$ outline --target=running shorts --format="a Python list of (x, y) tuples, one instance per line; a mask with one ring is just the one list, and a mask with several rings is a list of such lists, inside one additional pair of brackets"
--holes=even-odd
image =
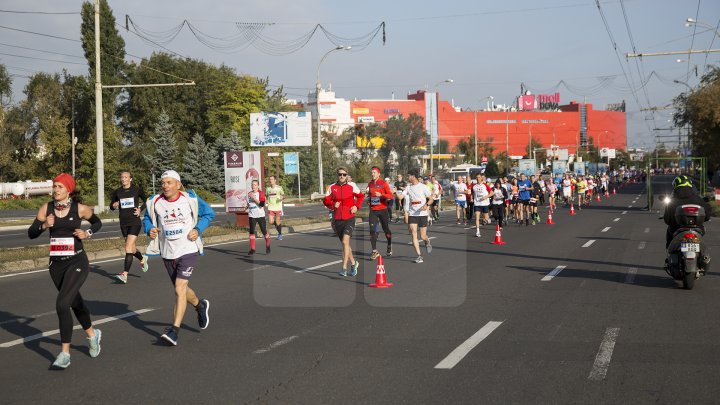
[(408, 220), (408, 224), (417, 224), (419, 228), (423, 228), (428, 226), (428, 216), (409, 216)]

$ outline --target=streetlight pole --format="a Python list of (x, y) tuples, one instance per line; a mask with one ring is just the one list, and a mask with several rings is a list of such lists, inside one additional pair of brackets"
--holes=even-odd
[[(430, 130), (431, 128), (430, 137), (430, 173), (432, 174), (434, 170), (434, 162), (433, 155), (434, 157), (433, 142), (433, 127), (434, 121), (438, 118), (439, 112), (439, 105), (438, 107), (439, 99), (437, 90), (439, 85), (446, 83), (453, 83), (453, 79), (446, 79), (434, 85), (435, 91), (434, 95), (435, 99), (435, 107), (433, 110), (431, 107), (431, 113)], [(438, 132), (438, 141), (439, 139), (439, 125), (435, 125), (436, 129)], [(435, 117), (431, 117), (434, 112)]]
[(720, 37), (720, 32), (716, 28), (709, 24), (703, 22), (697, 21), (692, 18), (688, 18), (687, 17), (685, 26), (698, 25), (707, 28), (714, 31), (716, 35), (716, 36)]
[(100, 39), (100, 4), (99, 0), (95, 0), (94, 9), (94, 24), (95, 46), (95, 101), (96, 123), (96, 151), (97, 191), (97, 205), (94, 209), (95, 213), (100, 213), (105, 211), (104, 180), (103, 116), (102, 101), (101, 66)]
[(316, 102), (317, 112), (316, 116), (317, 132), (318, 163), (319, 173), (319, 192), (322, 196), (324, 192), (323, 164), (322, 157), (322, 140), (320, 124), (320, 102), (319, 98), (320, 86), (320, 68), (323, 62), (330, 53), (340, 50), (350, 50), (352, 46), (337, 46), (324, 54), (318, 65), (316, 77)]

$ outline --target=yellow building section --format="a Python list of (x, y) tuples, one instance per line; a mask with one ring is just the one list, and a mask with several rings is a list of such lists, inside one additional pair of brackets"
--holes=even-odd
[(381, 148), (384, 143), (384, 138), (377, 136), (369, 138), (362, 137), (357, 135), (356, 140), (356, 144), (358, 148), (367, 148), (371, 147), (372, 148), (377, 149)]

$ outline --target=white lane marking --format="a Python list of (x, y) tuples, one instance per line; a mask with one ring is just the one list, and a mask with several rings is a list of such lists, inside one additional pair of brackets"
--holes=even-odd
[(436, 369), (451, 369), (456, 365), (476, 346), (491, 334), (494, 330), (500, 326), (503, 322), (499, 321), (490, 321), (473, 335), (460, 345), (434, 367)]
[(315, 266), (305, 269), (300, 270), (296, 270), (295, 273), (301, 273), (309, 271), (315, 270), (333, 265), (340, 263), (342, 263), (342, 260), (337, 260), (335, 261)]
[(612, 228), (610, 227), (606, 227), (602, 229), (601, 232), (606, 232)]
[(588, 241), (584, 244), (582, 246), (583, 248), (591, 246), (596, 240), (590, 240)]
[(633, 206), (634, 205), (629, 205), (628, 208), (632, 208)]
[(45, 313), (26, 316), (21, 316), (15, 319), (8, 320), (0, 322), (0, 326), (1, 325), (18, 322), (24, 322), (33, 320), (43, 316), (51, 315), (56, 313), (56, 311), (50, 311)]
[(276, 266), (277, 264), (288, 263), (289, 263), (303, 259), (301, 258), (292, 258), (294, 259), (285, 260), (276, 262), (272, 264), (268, 264), (250, 268), (245, 270), (246, 272), (253, 271)]
[(650, 232), (650, 228), (645, 228), (644, 231), (644, 233), (649, 233)]
[[(428, 240), (436, 239), (436, 237), (432, 236), (427, 238), (429, 239)], [(412, 245), (412, 240), (411, 240), (406, 244), (411, 245)], [(423, 241), (420, 239), (418, 239), (419, 244), (421, 242)]]
[(624, 283), (631, 284), (632, 284), (637, 273), (638, 268), (630, 267), (626, 276)]
[[(53, 330), (7, 342), (0, 344), (0, 348), (7, 348), (32, 341), (40, 339), (44, 337), (51, 336), (59, 333), (59, 329)], [(115, 316), (103, 318), (103, 319), (93, 321), (93, 326), (95, 326), (117, 320), (139, 315), (148, 312), (156, 310), (158, 308), (147, 308)], [(77, 330), (82, 329), (81, 325), (77, 325), (72, 329)]]
[(264, 348), (260, 349), (257, 350), (252, 353), (256, 354), (262, 354), (270, 351), (278, 347), (289, 343), (298, 338), (300, 336), (294, 335), (277, 341)]
[[(41, 272), (45, 272), (50, 270), (46, 268), (46, 269), (35, 270), (26, 272), (8, 274), (6, 275), (0, 275), (0, 278), (12, 277), (17, 276), (31, 274)], [(124, 258), (117, 258), (113, 259), (110, 259), (93, 262), (89, 264), (92, 265), (110, 262), (124, 260)]]
[(616, 218), (612, 221), (614, 222), (618, 222), (620, 219), (621, 218)]
[(600, 381), (604, 380), (606, 376), (610, 363), (615, 344), (619, 333), (620, 328), (607, 328), (594, 362), (593, 367), (588, 377), (589, 380)]
[(624, 211), (620, 214), (623, 215), (627, 214), (627, 211)]
[(641, 250), (645, 248), (646, 244), (647, 243), (643, 241), (641, 242), (640, 242), (638, 246), (638, 250)]
[(541, 279), (541, 281), (549, 281), (559, 274), (562, 270), (566, 268), (566, 266), (562, 265), (558, 266), (553, 270)]

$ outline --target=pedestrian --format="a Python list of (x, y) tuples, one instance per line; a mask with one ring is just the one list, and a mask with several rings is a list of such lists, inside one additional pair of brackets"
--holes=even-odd
[(465, 211), (467, 204), (467, 195), (466, 193), (467, 189), (467, 185), (464, 176), (459, 176), (457, 183), (453, 185), (453, 189), (455, 201), (456, 209), (457, 224), (460, 225), (462, 220), (465, 225), (467, 224), (465, 215)]
[(143, 223), (145, 231), (151, 239), (145, 254), (161, 256), (175, 291), (175, 301), (172, 326), (166, 328), (161, 338), (169, 344), (174, 346), (178, 344), (179, 331), (189, 302), (197, 311), (199, 329), (206, 329), (209, 324), (209, 310), (210, 304), (207, 299), (200, 299), (194, 290), (189, 287), (189, 281), (196, 267), (197, 256), (204, 254), (201, 235), (214, 219), (215, 215), (211, 207), (191, 190), (184, 191), (180, 176), (175, 170), (167, 170), (161, 174), (162, 193), (151, 197), (148, 201)]
[(524, 217), (525, 225), (529, 226), (531, 214), (530, 200), (531, 198), (532, 184), (531, 182), (524, 173), (520, 175), (520, 180), (518, 183), (519, 196), (520, 212), (520, 223), (521, 225)]
[(396, 217), (394, 222), (399, 222), (401, 218), (400, 215), (404, 208), (403, 198), (405, 189), (407, 184), (403, 178), (403, 174), (398, 174), (396, 182), (394, 183), (395, 193), (395, 204)]
[(373, 166), (371, 170), (371, 180), (368, 184), (367, 191), (370, 209), (368, 221), (372, 248), (371, 259), (374, 260), (380, 255), (377, 249), (378, 229), (378, 223), (381, 225), (387, 241), (387, 255), (392, 256), (392, 233), (389, 226), (389, 218), (387, 208), (388, 202), (393, 200), (393, 196), (388, 183), (381, 178), (381, 171), (379, 167)]
[(395, 191), (392, 186), (390, 182), (391, 181), (389, 177), (384, 179), (384, 180), (388, 185), (390, 187), (391, 193), (393, 197), (388, 200), (387, 201), (387, 208), (388, 216), (389, 220), (392, 220), (393, 207), (394, 203), (394, 195)]
[(432, 250), (429, 238), (427, 234), (428, 219), (432, 196), (431, 191), (423, 184), (419, 180), (419, 170), (416, 168), (411, 168), (408, 173), (409, 184), (405, 191), (405, 205), (404, 209), (405, 215), (405, 223), (408, 224), (408, 228), (417, 257), (414, 262), (421, 263), (424, 261), (420, 251), (418, 239), (418, 228), (420, 232), (420, 237), (425, 243), (427, 253), (430, 254)]
[(266, 198), (264, 193), (259, 188), (259, 182), (256, 180), (252, 180), (251, 189), (247, 194), (248, 204), (249, 230), (249, 237), (250, 249), (247, 255), (252, 255), (255, 253), (256, 245), (256, 229), (258, 224), (265, 241), (265, 253), (269, 255), (271, 251), (270, 242), (270, 236), (267, 227), (264, 207), (266, 203)]
[(484, 176), (480, 173), (476, 174), (477, 183), (472, 186), (473, 203), (475, 220), (476, 233), (476, 237), (481, 237), (480, 227), (481, 223), (480, 217), (489, 213), (490, 205), (490, 194), (488, 191), (484, 181)]
[(434, 221), (439, 220), (439, 211), (441, 210), (442, 196), (442, 192), (443, 190), (441, 184), (437, 180), (434, 175), (430, 175), (430, 179), (432, 184), (433, 184), (433, 188), (432, 192), (433, 202), (431, 206), (431, 215)]
[(270, 185), (266, 188), (268, 211), (269, 225), (274, 225), (277, 232), (277, 240), (282, 241), (283, 237), (282, 232), (281, 219), (283, 215), (283, 211), (284, 189), (277, 183), (277, 179), (273, 174), (268, 178)]
[[(101, 330), (93, 328), (89, 311), (79, 291), (89, 274), (89, 261), (83, 245), (83, 240), (88, 239), (101, 228), (102, 222), (93, 212), (91, 207), (80, 203), (79, 195), (75, 191), (75, 180), (70, 174), (62, 173), (53, 179), (52, 194), (52, 201), (44, 204), (39, 208), (36, 218), (28, 230), (29, 239), (36, 239), (48, 228), (50, 237), (49, 274), (58, 292), (56, 300), (56, 310), (59, 322), (61, 350), (52, 365), (53, 368), (66, 369), (71, 363), (70, 349), (73, 327), (73, 312), (87, 336), (90, 356), (94, 358), (100, 354)], [(91, 223), (90, 230), (81, 230), (81, 224), (83, 219)]]
[(492, 190), (491, 195), (491, 205), (494, 219), (495, 219), (497, 224), (501, 227), (507, 225), (507, 221), (504, 216), (505, 212), (505, 206), (508, 200), (508, 194), (507, 190), (503, 185), (501, 180), (497, 179)]
[(142, 224), (140, 218), (141, 214), (145, 207), (146, 196), (144, 191), (133, 183), (133, 179), (132, 174), (128, 171), (124, 171), (120, 173), (121, 187), (115, 190), (111, 196), (110, 210), (119, 210), (119, 218), (121, 234), (125, 240), (125, 255), (123, 271), (115, 276), (121, 283), (126, 284), (128, 280), (128, 275), (134, 258), (139, 259), (142, 272), (147, 272), (148, 268), (148, 263), (147, 256), (143, 255), (136, 247), (136, 240), (141, 230)]
[(342, 268), (339, 274), (344, 277), (348, 276), (347, 267), (349, 263), (350, 269), (349, 276), (356, 277), (359, 265), (353, 256), (352, 249), (350, 245), (350, 241), (355, 227), (355, 216), (363, 201), (363, 194), (359, 189), (356, 184), (348, 181), (348, 170), (344, 167), (339, 167), (336, 172), (338, 177), (338, 181), (330, 185), (327, 193), (323, 200), (324, 205), (333, 211), (332, 216), (334, 223), (334, 230), (341, 242), (342, 246)]

